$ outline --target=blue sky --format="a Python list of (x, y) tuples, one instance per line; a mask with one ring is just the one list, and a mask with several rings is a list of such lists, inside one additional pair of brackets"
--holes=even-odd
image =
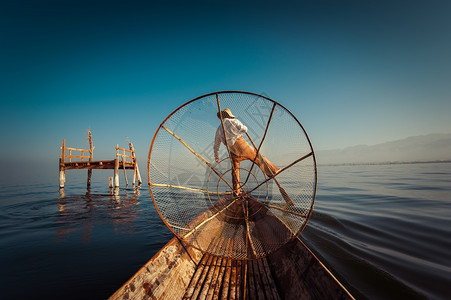
[(125, 136), (130, 137), (141, 157), (146, 157), (151, 139), (158, 126), (167, 115), (186, 101), (207, 93), (224, 90), (240, 90), (263, 94), (279, 102), (294, 113), (306, 129), (316, 150), (331, 149), (362, 144), (370, 145), (420, 134), (451, 132), (451, 3), (446, 1), (246, 1), (169, 1), (163, 2), (94, 0), (88, 1), (2, 1), (0, 12), (0, 87), (2, 100), (1, 121), (2, 163), (9, 168), (24, 161), (56, 168), (60, 145), (63, 137), (71, 147), (85, 147), (85, 129), (91, 129), (94, 135), (95, 159), (112, 159), (116, 143), (125, 146)]

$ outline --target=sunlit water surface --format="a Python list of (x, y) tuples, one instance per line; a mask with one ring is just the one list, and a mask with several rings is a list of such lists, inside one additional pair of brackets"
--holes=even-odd
[[(378, 299), (423, 298), (448, 299), (451, 278), (451, 163), (430, 164), (379, 165), (357, 166), (321, 166), (318, 170), (318, 191), (313, 215), (301, 237), (348, 290), (359, 299)], [(68, 172), (66, 187), (63, 192), (58, 191), (57, 177), (41, 178), (41, 184), (0, 185), (0, 254), (2, 298), (7, 299), (39, 298), (56, 299), (106, 299), (128, 279), (149, 259), (172, 238), (172, 234), (165, 226), (156, 212), (146, 186), (137, 191), (120, 189), (117, 195), (108, 189), (108, 174), (101, 171), (93, 174), (93, 187), (86, 191), (86, 172)]]

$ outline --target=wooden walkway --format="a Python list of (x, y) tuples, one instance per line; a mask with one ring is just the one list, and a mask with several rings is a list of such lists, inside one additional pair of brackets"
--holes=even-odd
[(67, 147), (64, 139), (60, 148), (62, 151), (59, 161), (59, 187), (64, 189), (65, 179), (65, 171), (73, 169), (87, 169), (88, 173), (87, 186), (90, 187), (91, 183), (92, 169), (114, 169), (114, 180), (110, 177), (110, 187), (119, 187), (119, 170), (123, 169), (127, 187), (128, 185), (126, 170), (133, 170), (133, 176), (132, 183), (134, 187), (136, 179), (141, 186), (142, 180), (140, 174), (133, 144), (129, 142), (129, 149), (121, 148), (116, 144), (116, 155), (115, 159), (111, 160), (93, 161), (93, 148), (92, 135), (90, 131), (88, 131), (89, 149), (76, 148), (72, 147)]

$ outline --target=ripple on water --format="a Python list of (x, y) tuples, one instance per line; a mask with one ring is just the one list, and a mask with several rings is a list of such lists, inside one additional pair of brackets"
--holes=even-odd
[[(365, 167), (354, 173), (351, 167), (343, 168), (339, 167), (329, 174), (320, 171), (318, 191), (314, 213), (302, 237), (343, 279), (357, 295), (374, 299), (401, 298), (446, 298), (447, 292), (445, 287), (451, 284), (450, 254), (451, 240), (447, 237), (451, 236), (451, 200), (449, 196), (451, 192), (451, 165), (447, 164), (429, 165), (430, 170), (439, 167), (441, 171), (425, 171), (428, 166), (383, 166)], [(332, 174), (340, 174), (338, 181)]]

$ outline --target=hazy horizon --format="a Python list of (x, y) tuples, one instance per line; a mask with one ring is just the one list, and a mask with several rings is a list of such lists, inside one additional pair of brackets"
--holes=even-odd
[(115, 145), (126, 146), (126, 136), (133, 142), (144, 169), (151, 140), (160, 123), (180, 105), (199, 96), (216, 91), (239, 90), (262, 94), (280, 103), (294, 114), (305, 128), (315, 150), (340, 149), (355, 145), (374, 145), (407, 137), (451, 130), (451, 61), (448, 56), (451, 51), (449, 8), (451, 3), (440, 1), (380, 1), (372, 3), (357, 1), (324, 1), (320, 3), (307, 1), (235, 1), (157, 3), (146, 1), (82, 1), (24, 1), (5, 2), (1, 10), (0, 85), (3, 103), (0, 120), (2, 126), (0, 156), (14, 173), (16, 162), (23, 164), (53, 164), (57, 161), (62, 140), (75, 147), (85, 147), (86, 129), (92, 130), (95, 148), (94, 157), (99, 160), (113, 158)]
[[(374, 145), (354, 145), (339, 149), (315, 150), (317, 166), (336, 165), (350, 165), (373, 164), (429, 162), (451, 161), (451, 133), (447, 134), (433, 134), (411, 136), (401, 139), (382, 143)], [(51, 177), (55, 177), (55, 188), (58, 184), (58, 161), (60, 153), (60, 144), (54, 147), (54, 156), (46, 161), (42, 161), (31, 158), (8, 160), (0, 159), (5, 172), (1, 173), (0, 177), (4, 183), (13, 184), (25, 183), (27, 179), (35, 182), (39, 182), (41, 177), (46, 178)], [(149, 148), (142, 150), (137, 148), (138, 163), (143, 181), (146, 182), (147, 178), (147, 157)], [(72, 178), (86, 177), (86, 170), (69, 170), (67, 174), (70, 182)], [(115, 152), (112, 146), (109, 154), (105, 156), (101, 156), (94, 151), (94, 160), (109, 160), (114, 159)], [(94, 170), (94, 176), (104, 178), (112, 176), (112, 170)], [(402, 156), (390, 155), (394, 152), (394, 148), (403, 150)], [(74, 147), (87, 147), (87, 140), (81, 144), (73, 145), (67, 145)], [(418, 145), (418, 149), (412, 146), (412, 139)], [(439, 140), (444, 140), (445, 143), (436, 144)], [(118, 146), (126, 147), (125, 142)], [(120, 175), (121, 185), (124, 179)], [(94, 147), (96, 145), (94, 137)], [(421, 147), (427, 147), (425, 150)], [(104, 183), (107, 184), (107, 178)]]
[(391, 141), (373, 145), (356, 145), (340, 149), (333, 149), (316, 151), (318, 163), (323, 164), (343, 164), (376, 163), (395, 163), (451, 161), (451, 134), (430, 134), (426, 135), (412, 136), (403, 139)]

